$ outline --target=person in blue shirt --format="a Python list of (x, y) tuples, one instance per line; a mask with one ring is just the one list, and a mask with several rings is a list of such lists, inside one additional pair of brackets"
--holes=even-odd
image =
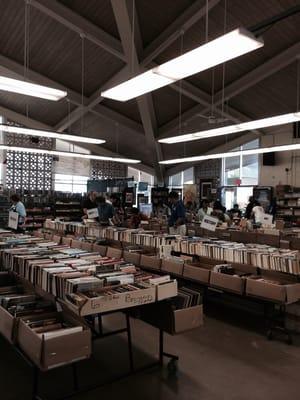
[(112, 205), (106, 201), (106, 199), (102, 196), (98, 196), (100, 197), (97, 197), (96, 201), (98, 205), (98, 212), (99, 216), (98, 218), (101, 225), (110, 225), (110, 220), (113, 218), (114, 214), (114, 210)]
[(169, 199), (171, 206), (171, 214), (168, 221), (169, 225), (169, 230), (170, 234), (175, 234), (185, 236), (186, 234), (186, 224), (185, 226), (186, 221), (185, 208), (183, 202), (179, 199), (179, 195), (176, 191), (171, 191), (169, 195)]
[(25, 222), (26, 216), (26, 210), (24, 205), (21, 201), (19, 196), (17, 194), (13, 194), (11, 197), (12, 207), (11, 205), (10, 211), (14, 211), (18, 213), (19, 217), (18, 222), (18, 231), (23, 231), (23, 226)]

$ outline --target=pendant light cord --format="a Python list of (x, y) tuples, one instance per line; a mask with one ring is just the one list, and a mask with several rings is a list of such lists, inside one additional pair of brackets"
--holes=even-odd
[[(226, 63), (223, 63), (222, 70), (222, 116), (224, 116), (225, 94), (225, 77), (226, 67)], [(227, 28), (227, 0), (224, 0), (224, 35), (226, 34)]]
[[(30, 4), (29, 0), (25, 0), (25, 10), (24, 31), (24, 81), (28, 80), (29, 59), (29, 46), (30, 34), (29, 36), (30, 30)], [(28, 97), (26, 100), (25, 111), (25, 112), (27, 119), (29, 116), (29, 108)]]
[(205, 39), (207, 44), (208, 40), (208, 27), (209, 29), (208, 25), (209, 21), (208, 22), (209, 6), (209, 2), (210, 1), (206, 0), (206, 30), (205, 35), (206, 35)]
[[(300, 108), (300, 55), (297, 60), (297, 78), (296, 95), (296, 111), (298, 112), (300, 111), (299, 106)], [(298, 123), (299, 125), (299, 122)]]
[(135, 43), (135, 0), (132, 0), (132, 34), (131, 51), (131, 71), (133, 77), (134, 75), (135, 68), (134, 61)]
[(81, 110), (81, 135), (83, 134), (83, 130), (84, 114), (84, 85), (85, 67), (84, 59), (85, 51), (85, 43), (84, 41), (85, 37), (82, 33), (80, 36), (81, 36)]
[(119, 154), (119, 125), (116, 121), (115, 126), (115, 135), (116, 149), (116, 153)]

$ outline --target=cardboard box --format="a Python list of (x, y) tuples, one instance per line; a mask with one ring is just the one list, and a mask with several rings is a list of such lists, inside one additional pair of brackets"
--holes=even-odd
[(161, 268), (161, 259), (156, 256), (152, 256), (143, 254), (141, 256), (140, 262), (140, 266), (143, 268), (147, 268), (156, 270), (160, 270)]
[(139, 266), (140, 265), (141, 253), (130, 252), (125, 250), (124, 252), (123, 250), (123, 258), (125, 262), (131, 263), (137, 266)]
[(73, 239), (71, 243), (71, 247), (74, 248), (80, 249), (82, 248), (82, 244), (83, 242), (79, 240)]
[(288, 240), (280, 240), (279, 245), (280, 248), (286, 249), (290, 249), (290, 241)]
[(68, 237), (62, 237), (62, 244), (67, 245), (71, 247), (72, 242), (72, 238)]
[(105, 257), (107, 252), (107, 247), (102, 245), (94, 244), (93, 249), (94, 252), (98, 252), (101, 256)]
[(290, 240), (290, 248), (294, 250), (300, 250), (300, 238), (295, 237), (291, 237)]
[(105, 295), (99, 289), (99, 297), (91, 298), (85, 297), (85, 302), (82, 306), (77, 306), (67, 300), (65, 303), (72, 311), (81, 316), (107, 312), (117, 310), (126, 309), (131, 307), (138, 306), (155, 302), (157, 295), (155, 285), (147, 288), (128, 292), (121, 293), (117, 293), (112, 295)]
[(109, 257), (114, 258), (118, 258), (116, 259), (122, 258), (122, 249), (110, 247), (107, 247), (107, 251), (106, 256)]
[(213, 267), (214, 266), (202, 263), (197, 264), (195, 263), (186, 263), (184, 264), (183, 273), (183, 277), (195, 281), (203, 283), (208, 284), (210, 279), (210, 272)]
[(58, 244), (61, 244), (61, 239), (62, 239), (60, 235), (53, 235), (53, 236), (52, 240)]
[(156, 285), (157, 295), (157, 299), (158, 301), (169, 298), (177, 296), (178, 292), (178, 288), (176, 279), (171, 281), (163, 284)]
[(43, 371), (54, 368), (90, 357), (91, 353), (91, 331), (85, 324), (81, 322), (74, 316), (65, 312), (57, 313), (53, 315), (58, 315), (62, 320), (66, 320), (70, 322), (75, 326), (83, 326), (83, 331), (46, 339), (44, 337), (37, 334), (22, 320), (19, 321), (18, 336), (18, 343), (20, 347), (31, 360), (36, 365)]
[(281, 280), (280, 279), (278, 284), (270, 282), (258, 280), (261, 278), (265, 278), (264, 274), (261, 276), (253, 276), (246, 279), (246, 295), (271, 300), (276, 302), (288, 304), (297, 302), (300, 298), (300, 283), (289, 281), (285, 279)]
[(202, 304), (197, 306), (191, 307), (185, 309), (177, 310), (174, 311), (174, 333), (177, 334), (185, 332), (199, 327), (203, 325), (203, 308)]
[(84, 251), (85, 250), (89, 252), (92, 252), (93, 250), (93, 243), (88, 242), (84, 242), (83, 240), (81, 247)]
[(161, 264), (161, 269), (162, 271), (170, 273), (174, 275), (182, 276), (183, 272), (184, 260), (179, 260), (181, 259), (175, 260), (171, 258), (163, 258)]
[(176, 310), (173, 309), (172, 300), (169, 302), (155, 303), (155, 304), (147, 306), (142, 309), (140, 318), (145, 322), (172, 335), (176, 335), (199, 327), (203, 325), (203, 306), (199, 305), (187, 308)]
[(280, 238), (277, 236), (269, 234), (258, 233), (257, 236), (257, 243), (260, 244), (265, 244), (270, 246), (279, 247)]
[(214, 287), (224, 289), (224, 290), (239, 294), (243, 294), (244, 293), (245, 283), (245, 279), (241, 277), (235, 276), (213, 271), (211, 271), (210, 276), (210, 285)]
[(15, 339), (15, 334), (16, 320), (5, 308), (1, 307), (0, 308), (0, 332), (10, 343), (14, 343)]
[(256, 232), (235, 231), (231, 231), (231, 241), (235, 242), (246, 243), (257, 243), (257, 236)]

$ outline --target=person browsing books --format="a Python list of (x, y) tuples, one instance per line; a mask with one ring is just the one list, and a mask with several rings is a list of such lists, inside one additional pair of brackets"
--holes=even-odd
[(24, 205), (21, 201), (19, 196), (17, 194), (13, 194), (11, 197), (12, 207), (11, 205), (10, 211), (13, 211), (17, 213), (18, 215), (18, 226), (17, 231), (21, 232), (24, 230), (23, 225), (25, 224), (26, 214), (26, 210)]
[(199, 219), (201, 222), (205, 215), (211, 215), (212, 211), (213, 213), (213, 208), (210, 207), (209, 204), (208, 200), (204, 199), (201, 202), (201, 206), (199, 210), (198, 211), (197, 215)]
[(183, 202), (179, 199), (179, 195), (176, 191), (171, 191), (169, 195), (169, 199), (171, 206), (171, 214), (168, 222), (169, 224), (169, 230), (170, 234), (176, 234), (180, 235), (185, 236), (186, 232), (186, 219), (185, 208)]
[(110, 224), (110, 220), (113, 218), (114, 214), (114, 209), (112, 205), (106, 201), (106, 200), (103, 196), (99, 196), (96, 200), (98, 209), (98, 215), (99, 215), (98, 219), (101, 225), (108, 225)]
[(94, 209), (98, 207), (96, 200), (97, 196), (97, 192), (95, 191), (90, 191), (88, 194), (87, 198), (84, 200), (83, 205), (83, 210), (84, 214), (83, 219), (87, 219), (88, 217), (88, 210)]

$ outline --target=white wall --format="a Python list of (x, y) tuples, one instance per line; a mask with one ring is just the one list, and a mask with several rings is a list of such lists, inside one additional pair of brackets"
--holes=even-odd
[[(262, 155), (260, 157), (260, 175), (259, 184), (263, 186), (275, 186), (279, 184), (287, 184), (300, 187), (300, 151), (288, 151), (284, 152), (279, 152), (275, 153), (275, 166), (263, 166)], [(262, 137), (260, 147), (267, 147), (275, 145), (279, 145), (295, 143), (299, 142), (299, 139), (293, 139), (293, 127), (292, 124), (286, 125), (273, 129), (274, 134), (270, 135), (266, 135)], [(284, 170), (287, 168), (289, 169), (288, 173)]]

